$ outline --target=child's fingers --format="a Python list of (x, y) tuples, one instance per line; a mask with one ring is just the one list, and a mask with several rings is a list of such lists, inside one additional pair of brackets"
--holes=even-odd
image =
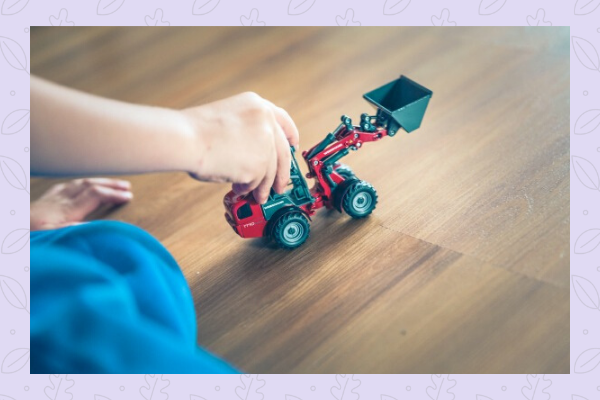
[(122, 190), (131, 190), (131, 183), (125, 180), (108, 178), (85, 178), (83, 179), (78, 179), (73, 182), (79, 185), (84, 186), (99, 185)]
[(131, 183), (128, 181), (119, 179), (107, 178), (89, 178), (92, 184), (95, 184), (112, 188), (122, 190), (127, 190), (127, 191), (131, 190)]
[(277, 122), (281, 127), (290, 145), (295, 147), (296, 151), (299, 147), (299, 133), (297, 128), (293, 120), (286, 110), (282, 108), (277, 106), (271, 102), (265, 99), (265, 100), (272, 108)]
[(276, 176), (273, 183), (274, 190), (278, 193), (283, 193), (290, 179), (291, 157), (290, 148), (282, 130), (278, 129), (276, 133), (275, 142), (277, 154), (277, 167)]
[(131, 185), (129, 181), (107, 178), (84, 178), (78, 179), (63, 184), (61, 189), (67, 196), (76, 197), (87, 189), (96, 186), (103, 186), (121, 190), (130, 191)]
[(86, 215), (90, 213), (103, 204), (122, 204), (131, 200), (133, 196), (131, 192), (122, 190), (115, 189), (100, 185), (94, 185), (89, 187), (88, 187), (77, 196), (74, 200), (74, 206), (77, 212), (82, 218)]
[(244, 195), (250, 192), (249, 185), (250, 184), (237, 183), (233, 183), (232, 185), (232, 189), (235, 194), (239, 196)]
[(277, 171), (277, 158), (273, 157), (269, 165), (265, 175), (263, 179), (257, 187), (253, 190), (253, 194), (256, 201), (260, 204), (264, 204), (268, 199)]
[(73, 222), (63, 223), (57, 224), (51, 227), (46, 228), (48, 229), (54, 229), (68, 227), (82, 225), (86, 223), (87, 223), (87, 221), (83, 221), (81, 222)]
[(241, 196), (241, 195), (245, 195), (251, 192), (258, 186), (260, 182), (258, 181), (253, 181), (255, 182), (247, 183), (235, 183), (232, 185), (232, 189), (236, 195)]

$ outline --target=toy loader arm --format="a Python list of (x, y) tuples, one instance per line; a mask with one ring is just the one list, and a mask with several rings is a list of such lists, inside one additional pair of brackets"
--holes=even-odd
[[(326, 178), (329, 183), (336, 184), (328, 177), (333, 165), (352, 150), (358, 150), (363, 143), (376, 141), (385, 136), (394, 136), (401, 128), (409, 133), (419, 128), (433, 92), (403, 75), (397, 79), (367, 93), (363, 97), (378, 109), (376, 115), (362, 114), (360, 126), (353, 126), (350, 118), (344, 114), (341, 118), (341, 123), (333, 132), (328, 134), (321, 142), (303, 154), (311, 170), (310, 177)], [(324, 177), (319, 176), (324, 167), (326, 173)]]
[[(355, 151), (361, 148), (363, 143), (376, 141), (388, 135), (388, 131), (380, 127), (373, 127), (373, 130), (365, 131), (362, 127), (349, 125), (342, 123), (333, 133), (329, 133), (322, 141), (307, 152), (302, 153), (304, 157), (311, 166), (315, 166), (319, 163), (326, 165), (332, 165), (343, 157), (349, 153), (349, 149)], [(343, 115), (341, 120), (352, 121), (347, 116)]]

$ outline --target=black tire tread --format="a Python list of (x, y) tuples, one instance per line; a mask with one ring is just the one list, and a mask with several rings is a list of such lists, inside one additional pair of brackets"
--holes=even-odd
[(335, 171), (337, 173), (345, 179), (357, 178), (356, 177), (356, 176), (352, 170), (351, 168), (344, 164), (343, 164), (338, 167)]
[[(350, 216), (353, 218), (358, 219), (364, 218), (370, 215), (376, 207), (378, 200), (378, 196), (376, 191), (371, 184), (365, 181), (358, 181), (351, 185), (348, 189), (344, 196), (342, 203), (343, 210)], [(358, 215), (353, 212), (351, 204), (351, 200), (357, 192), (369, 190), (373, 195), (373, 204), (371, 210), (367, 213), (363, 215)]]
[[(310, 233), (310, 225), (307, 219), (302, 212), (298, 211), (292, 211), (281, 216), (275, 223), (272, 230), (272, 238), (280, 248), (291, 250), (300, 246), (307, 240)], [(299, 220), (303, 221), (306, 229), (306, 234), (304, 240), (294, 246), (290, 246), (281, 239), (282, 235), (282, 230), (287, 224), (290, 220)]]

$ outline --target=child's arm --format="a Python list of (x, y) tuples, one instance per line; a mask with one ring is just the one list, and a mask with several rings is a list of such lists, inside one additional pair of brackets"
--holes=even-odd
[(31, 81), (31, 139), (31, 167), (33, 173), (55, 175), (78, 175), (136, 173), (166, 171), (187, 171), (200, 180), (232, 182), (234, 190), (240, 194), (252, 192), (259, 202), (266, 202), (271, 186), (278, 192), (283, 191), (289, 179), (290, 157), (289, 145), (298, 146), (298, 132), (292, 120), (285, 111), (253, 93), (245, 93), (212, 103), (184, 110), (178, 110), (131, 104), (99, 97), (63, 87), (32, 76)]

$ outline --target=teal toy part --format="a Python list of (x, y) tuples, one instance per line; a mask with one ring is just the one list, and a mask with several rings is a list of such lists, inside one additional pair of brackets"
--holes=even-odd
[(377, 115), (377, 124), (384, 127), (387, 123), (388, 135), (393, 136), (400, 127), (409, 133), (420, 127), (424, 115), (433, 92), (403, 75), (398, 79), (388, 83), (363, 95), (364, 98), (378, 108)]
[(279, 210), (286, 207), (298, 207), (314, 201), (314, 199), (311, 194), (307, 183), (303, 176), (295, 157), (295, 151), (294, 147), (291, 147), (291, 158), (290, 175), (291, 189), (281, 194), (277, 194), (272, 188), (270, 194), (270, 195), (266, 203), (261, 206), (263, 211), (264, 216), (267, 221)]

